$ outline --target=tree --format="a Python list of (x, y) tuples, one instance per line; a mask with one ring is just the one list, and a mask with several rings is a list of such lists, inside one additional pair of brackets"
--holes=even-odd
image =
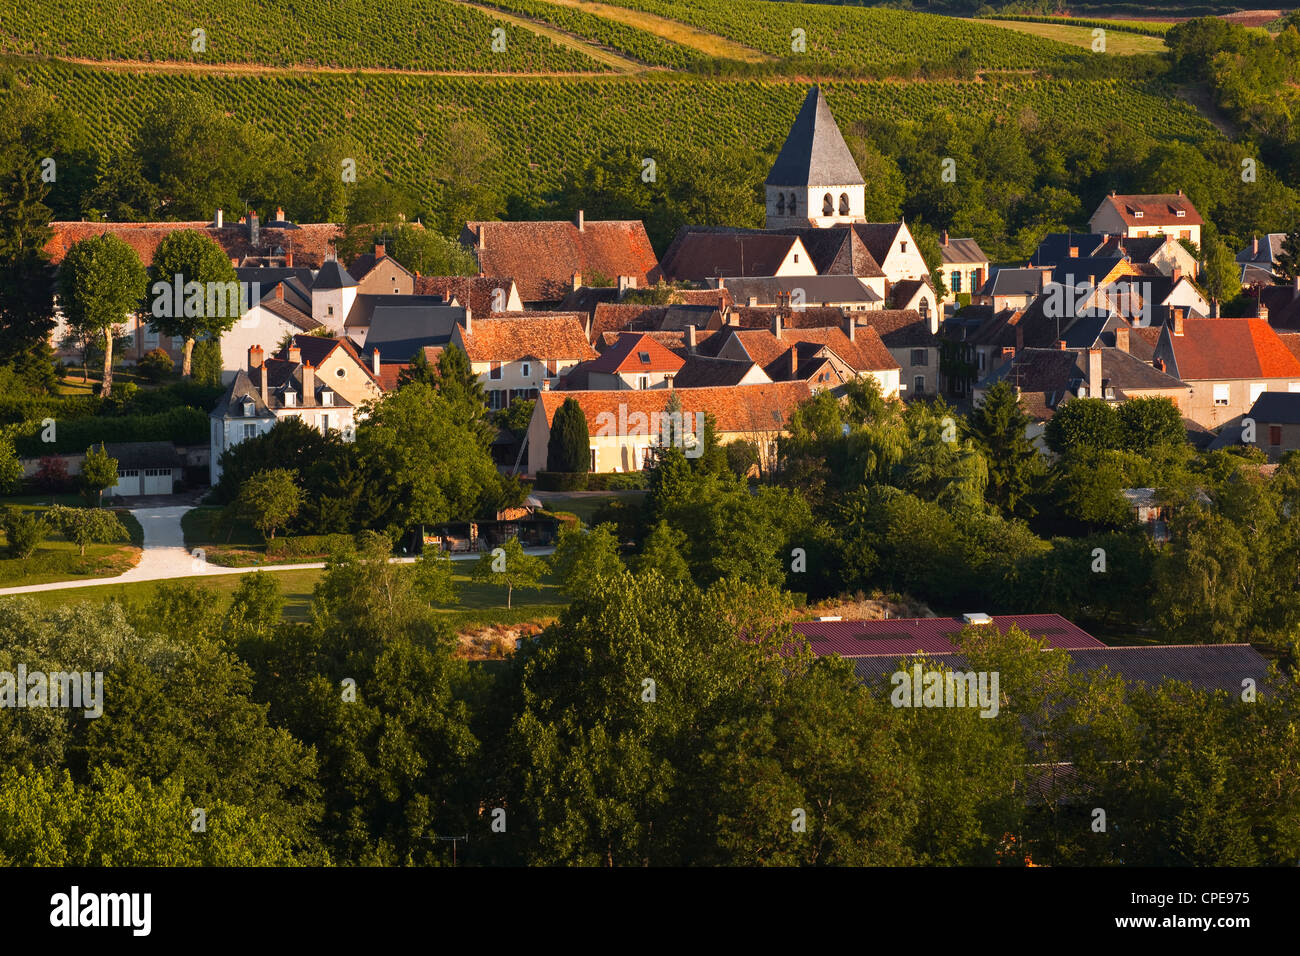
[(1204, 230), (1202, 249), (1204, 257), (1201, 280), (1210, 299), (1217, 304), (1230, 300), (1236, 297), (1241, 291), (1240, 272), (1233, 250), (1207, 225)]
[(436, 387), (437, 377), (434, 367), (428, 360), (425, 350), (421, 347), (411, 358), (406, 368), (399, 371), (397, 379), (397, 387), (400, 388), (414, 382), (421, 382), (431, 387)]
[(86, 546), (91, 543), (109, 543), (129, 540), (129, 534), (116, 514), (110, 511), (94, 508), (74, 508), (54, 504), (47, 513), (48, 520), (69, 540), (79, 547), (80, 556), (84, 557)]
[(221, 383), (223, 364), (219, 340), (210, 338), (206, 338), (197, 342), (193, 350), (192, 367), (192, 379), (196, 384), (219, 386)]
[[(240, 285), (227, 252), (205, 233), (187, 229), (171, 231), (161, 242), (155, 252), (151, 271), (154, 282), (152, 286), (151, 326), (162, 334), (184, 340), (182, 376), (191, 376), (193, 350), (196, 339), (200, 335), (217, 338), (231, 327), (242, 311)], [(183, 300), (175, 294), (178, 288), (182, 292)]]
[(101, 503), (104, 490), (115, 486), (118, 481), (118, 460), (109, 456), (102, 443), (97, 451), (93, 446), (88, 448), (83, 460), (81, 473), (79, 477), (79, 484), (88, 502)]
[(1148, 453), (1162, 446), (1184, 446), (1187, 440), (1185, 427), (1179, 409), (1170, 399), (1158, 397), (1131, 398), (1119, 406), (1117, 413), (1121, 436), (1120, 443), (1125, 450)]
[(1027, 436), (1027, 430), (1033, 420), (1024, 410), (1013, 388), (1004, 381), (999, 381), (986, 392), (982, 402), (973, 409), (966, 422), (969, 433), (983, 453), (988, 465), (989, 480), (987, 491), (989, 500), (1007, 513), (1014, 513), (1025, 507), (1024, 503), (1044, 470), (1041, 457)]
[(161, 348), (155, 348), (144, 355), (136, 364), (137, 371), (154, 384), (158, 384), (173, 371), (174, 363), (169, 354)]
[(434, 276), (478, 276), (478, 265), (474, 255), (457, 241), (416, 224), (400, 223), (386, 230), (392, 238), (387, 250), (389, 255), (409, 270), (419, 275)]
[(490, 130), (473, 119), (454, 121), (441, 139), (441, 154), (435, 162), (434, 179), (441, 193), (441, 200), (438, 204), (437, 227), (446, 236), (457, 237), (467, 221), (499, 219), (506, 212), (496, 169), (503, 152)]
[(62, 308), (71, 331), (88, 339), (100, 337), (104, 344), (103, 376), (100, 395), (108, 398), (112, 389), (113, 344), (116, 328), (123, 323), (128, 314), (137, 310), (145, 293), (146, 273), (134, 249), (117, 236), (105, 234), (79, 241), (69, 249), (61, 265), (60, 275)]
[(1289, 282), (1300, 276), (1300, 227), (1297, 227), (1287, 234), (1279, 251), (1276, 262), (1277, 273), (1283, 279)]
[(275, 468), (257, 472), (248, 478), (241, 488), (237, 501), (237, 506), (240, 516), (250, 521), (269, 541), (274, 539), (275, 531), (289, 523), (298, 513), (303, 503), (303, 493), (297, 482), (297, 470)]
[(4, 531), (10, 557), (24, 559), (31, 556), (52, 530), (48, 521), (30, 512), (11, 506), (5, 506), (0, 513), (0, 530)]
[(549, 471), (565, 473), (587, 473), (590, 468), (590, 441), (587, 422), (581, 407), (575, 398), (569, 396), (560, 406), (555, 413), (548, 442), (547, 467)]
[(521, 442), (527, 432), (532, 419), (536, 402), (532, 400), (516, 397), (506, 408), (497, 413), (496, 420), (500, 427), (512, 433)]
[(517, 538), (510, 538), (500, 547), (482, 555), (473, 567), (471, 576), (474, 581), (506, 587), (507, 593), (507, 609), (511, 609), (512, 593), (515, 587), (534, 589), (539, 588), (539, 579), (546, 569), (546, 563), (543, 559), (526, 554)]
[(1051, 450), (1060, 455), (1088, 450), (1106, 450), (1118, 448), (1120, 444), (1120, 425), (1118, 415), (1114, 407), (1103, 399), (1095, 398), (1076, 398), (1064, 403), (1058, 408), (1045, 429), (1044, 437)]
[(279, 626), (284, 605), (284, 599), (275, 575), (255, 571), (241, 576), (226, 616), (224, 629), (236, 642), (246, 639), (269, 639)]
[(605, 522), (590, 530), (571, 525), (562, 526), (556, 548), (550, 559), (550, 564), (566, 593), (573, 597), (598, 577), (615, 574), (623, 570), (614, 525)]
[(646, 537), (635, 565), (638, 574), (646, 574), (652, 571), (656, 572), (672, 585), (690, 581), (690, 569), (686, 559), (688, 551), (688, 536), (670, 525), (666, 520), (660, 520)]
[(24, 475), (23, 468), (17, 452), (11, 427), (0, 428), (0, 493), (5, 494), (12, 493), (21, 483)]
[(460, 347), (443, 348), (438, 359), (437, 390), (443, 398), (460, 406), (463, 411), (471, 414), (476, 421), (482, 420), (486, 413), (486, 397), (478, 375), (473, 370), (467, 355)]

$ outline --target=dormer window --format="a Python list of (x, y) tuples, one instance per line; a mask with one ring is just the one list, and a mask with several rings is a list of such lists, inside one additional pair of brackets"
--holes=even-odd
[(1133, 212), (1134, 219), (1139, 219), (1144, 218), (1144, 212), (1141, 210), (1137, 210)]
[(295, 392), (291, 390), (286, 390), (282, 393), (283, 399), (284, 407), (295, 407), (297, 404), (297, 396)]
[(1186, 211), (1182, 209), (1178, 209), (1175, 213), (1177, 218), (1185, 218), (1186, 214)]
[(333, 406), (333, 391), (329, 389), (323, 389), (320, 396), (322, 406)]
[(244, 417), (255, 417), (255, 404), (251, 401), (245, 401), (243, 404), (243, 411)]

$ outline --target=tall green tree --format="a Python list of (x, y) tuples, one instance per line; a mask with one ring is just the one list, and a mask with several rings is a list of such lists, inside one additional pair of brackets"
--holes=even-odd
[(973, 409), (966, 421), (967, 430), (983, 453), (988, 465), (989, 480), (987, 490), (989, 500), (1008, 514), (1033, 514), (1026, 500), (1033, 491), (1044, 470), (1041, 457), (1027, 436), (1027, 429), (1033, 421), (1023, 408), (1013, 388), (1004, 381), (999, 381), (986, 392), (982, 402)]
[(141, 307), (147, 279), (145, 270), (133, 248), (115, 235), (105, 234), (78, 241), (69, 249), (61, 265), (60, 276), (62, 309), (71, 331), (86, 338), (101, 338), (104, 348), (103, 375), (100, 394), (106, 398), (112, 393), (113, 345), (116, 329), (126, 321), (128, 315)]
[(116, 514), (111, 511), (92, 508), (74, 508), (61, 505), (53, 505), (46, 514), (53, 525), (70, 541), (78, 546), (80, 556), (84, 557), (86, 546), (92, 543), (109, 543), (129, 540), (129, 535)]
[(268, 542), (273, 540), (277, 529), (285, 527), (300, 511), (303, 501), (303, 493), (297, 481), (297, 473), (291, 469), (277, 468), (257, 472), (249, 477), (241, 487), (236, 504), (239, 513), (264, 535)]
[(566, 399), (555, 412), (548, 441), (547, 466), (549, 471), (565, 473), (587, 473), (590, 469), (590, 440), (586, 418), (576, 399), (571, 397)]
[(541, 577), (547, 569), (547, 563), (541, 558), (527, 554), (517, 538), (512, 537), (499, 547), (483, 554), (473, 566), (471, 573), (472, 579), (478, 582), (505, 587), (507, 597), (507, 609), (512, 608), (512, 595), (515, 588), (537, 589)]
[(1294, 228), (1287, 234), (1279, 251), (1276, 262), (1277, 275), (1290, 282), (1300, 275), (1300, 228)]
[(91, 446), (85, 453), (79, 478), (79, 484), (89, 503), (100, 504), (104, 490), (116, 486), (118, 479), (118, 460), (109, 456), (101, 442), (98, 450)]
[[(194, 230), (180, 229), (171, 232), (161, 242), (153, 255), (150, 323), (159, 333), (184, 340), (182, 375), (190, 377), (192, 370), (192, 354), (197, 336), (218, 338), (232, 327), (242, 308), (236, 273), (226, 252), (208, 235)], [(183, 291), (184, 301), (177, 300), (174, 292), (178, 288)]]

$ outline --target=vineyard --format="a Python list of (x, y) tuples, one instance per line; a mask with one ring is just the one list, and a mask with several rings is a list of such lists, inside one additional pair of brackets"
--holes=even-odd
[(1049, 24), (1090, 28), (1097, 28), (1159, 37), (1163, 37), (1174, 24), (1166, 22), (1127, 20), (1115, 20), (1036, 15), (991, 14), (988, 19)]
[[(488, 126), (510, 160), (503, 172), (511, 191), (522, 196), (541, 196), (600, 144), (621, 144), (650, 156), (668, 143), (740, 143), (775, 154), (807, 90), (799, 82), (721, 81), (654, 73), (623, 77), (531, 78), (411, 77), (380, 75), (325, 75), (306, 77), (130, 74), (62, 64), (23, 62), (16, 67), (20, 77), (42, 87), (80, 117), (103, 142), (121, 142), (159, 98), (178, 91), (196, 91), (244, 121), (304, 146), (322, 137), (345, 133), (355, 137), (382, 168), (360, 172), (385, 174), (427, 197), (444, 133), (453, 121), (468, 114)], [(823, 84), (832, 107), (844, 127), (880, 116), (902, 121), (942, 109), (958, 114), (1018, 116), (1031, 109), (1041, 122), (1069, 129), (1097, 128), (1112, 121), (1162, 137), (1198, 143), (1214, 131), (1189, 105), (1151, 93), (1122, 80), (1055, 80), (1015, 77), (997, 81), (951, 81), (920, 83), (851, 82)]]
[[(525, 29), (498, 19), (474, 7), (448, 0), (387, 0), (375, 4), (344, 0), (270, 0), (256, 5), (230, 0), (169, 0), (165, 3), (136, 0), (26, 0), (10, 6), (0, 5), (0, 53), (105, 60), (193, 62), (503, 72), (602, 71), (608, 67)], [(493, 30), (504, 29), (505, 50), (493, 51)], [(203, 31), (203, 53), (192, 50), (195, 29)]]

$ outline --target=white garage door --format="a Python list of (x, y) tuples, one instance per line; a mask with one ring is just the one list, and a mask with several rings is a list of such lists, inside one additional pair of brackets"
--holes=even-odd
[(140, 472), (136, 469), (119, 470), (117, 483), (108, 493), (112, 496), (131, 496), (140, 494), (141, 483)]
[(145, 469), (143, 483), (143, 494), (171, 494), (173, 490), (172, 485), (172, 474), (171, 469)]

